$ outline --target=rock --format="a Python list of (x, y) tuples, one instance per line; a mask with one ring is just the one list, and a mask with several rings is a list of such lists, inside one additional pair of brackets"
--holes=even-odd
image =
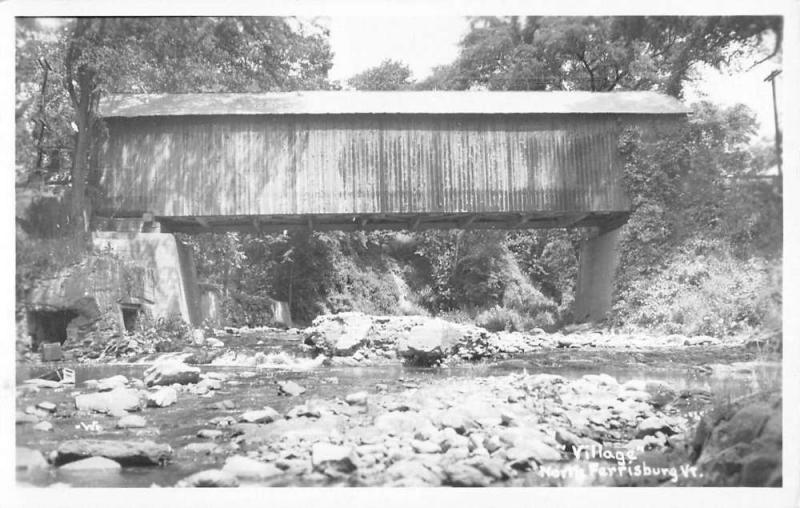
[(694, 337), (686, 338), (684, 342), (684, 346), (695, 346), (716, 345), (721, 345), (721, 340), (713, 337), (707, 336), (696, 336)]
[(237, 455), (228, 458), (223, 466), (222, 471), (231, 475), (239, 479), (250, 480), (261, 480), (271, 478), (283, 474), (283, 471), (273, 464), (262, 462), (245, 456)]
[(221, 430), (213, 429), (202, 429), (197, 432), (197, 437), (207, 439), (211, 439), (213, 440), (222, 437), (223, 433)]
[(453, 324), (440, 319), (430, 319), (406, 332), (401, 335), (396, 344), (396, 352), (398, 356), (413, 363), (426, 364), (436, 363), (449, 353), (453, 347), (462, 337), (461, 331)]
[(323, 415), (320, 409), (315, 407), (311, 407), (307, 404), (304, 404), (293, 407), (286, 415), (287, 419), (304, 417), (311, 418), (319, 418)]
[(470, 440), (465, 436), (459, 434), (451, 428), (442, 429), (441, 435), (441, 439), (439, 442), (443, 450), (447, 451), (454, 448), (463, 448), (468, 450), (470, 446)]
[(515, 414), (507, 410), (503, 410), (501, 413), (501, 424), (505, 426), (511, 427), (520, 425), (518, 416)]
[(179, 488), (196, 487), (212, 487), (225, 488), (238, 487), (239, 483), (236, 477), (230, 473), (215, 469), (198, 472), (178, 482), (175, 486)]
[(191, 333), (192, 341), (194, 345), (200, 346), (204, 344), (206, 339), (204, 331), (201, 329), (193, 329)]
[(304, 342), (312, 346), (330, 356), (348, 356), (353, 354), (359, 349), (368, 344), (368, 336), (373, 323), (371, 317), (357, 312), (347, 312), (334, 315), (320, 316), (313, 321), (312, 327), (307, 330)]
[(128, 441), (108, 440), (80, 439), (65, 441), (59, 444), (55, 454), (54, 464), (59, 465), (94, 456), (100, 456), (115, 460), (124, 466), (149, 465), (160, 465), (169, 459), (173, 453), (171, 447), (166, 444), (155, 443), (151, 441)]
[(121, 375), (117, 375), (102, 379), (97, 382), (96, 389), (101, 392), (106, 391), (110, 391), (119, 388), (124, 388), (128, 385), (128, 380), (125, 376)]
[(426, 465), (416, 460), (403, 459), (395, 462), (385, 471), (385, 475), (390, 481), (394, 481), (396, 486), (434, 486), (439, 485), (442, 481), (442, 477)]
[(50, 412), (43, 410), (31, 405), (26, 407), (24, 411), (26, 413), (34, 416), (40, 419), (44, 419), (50, 417)]
[(139, 390), (123, 388), (117, 388), (110, 391), (86, 394), (82, 394), (75, 397), (76, 409), (83, 411), (92, 411), (100, 413), (117, 414), (127, 411), (136, 411), (140, 409), (140, 395)]
[(674, 401), (678, 394), (672, 387), (664, 383), (653, 381), (647, 381), (643, 390), (650, 394), (650, 398), (648, 402), (653, 406), (657, 408), (660, 408)]
[(35, 424), (40, 421), (38, 417), (34, 415), (28, 414), (21, 411), (16, 411), (15, 416), (15, 422), (17, 425), (24, 424)]
[(224, 342), (218, 339), (214, 338), (206, 338), (205, 341), (205, 345), (212, 348), (221, 348), (225, 346)]
[(231, 410), (236, 409), (237, 406), (234, 400), (228, 399), (224, 399), (226, 400), (219, 401), (212, 404), (211, 407), (212, 409), (227, 410)]
[(562, 428), (557, 428), (555, 434), (555, 440), (564, 447), (565, 450), (571, 453), (580, 446), (590, 446), (598, 444), (587, 438), (580, 437), (569, 431)]
[(304, 440), (310, 442), (328, 440), (333, 429), (344, 433), (347, 421), (344, 417), (336, 416), (324, 416), (318, 419), (303, 418), (283, 419), (267, 424), (238, 423), (234, 427), (234, 433), (241, 442), (251, 444), (272, 443), (283, 439), (293, 441)]
[(502, 442), (499, 436), (493, 435), (487, 438), (483, 443), (484, 448), (490, 453), (494, 453), (497, 450), (502, 448), (503, 446)]
[(222, 389), (222, 383), (219, 379), (203, 378), (196, 386), (196, 388), (201, 391), (209, 391), (213, 390), (216, 391)]
[(424, 441), (416, 439), (411, 441), (412, 449), (417, 453), (431, 454), (438, 453), (442, 452), (441, 446), (438, 444), (431, 441)]
[(103, 457), (91, 457), (79, 460), (65, 464), (58, 469), (61, 471), (75, 472), (94, 471), (117, 471), (121, 470), (121, 466), (119, 462)]
[(440, 414), (439, 423), (442, 428), (453, 428), (457, 433), (462, 434), (466, 433), (469, 430), (478, 427), (478, 424), (469, 416), (459, 410), (449, 410)]
[(145, 427), (147, 423), (144, 417), (137, 415), (129, 415), (123, 417), (118, 420), (116, 424), (117, 428), (141, 428)]
[(181, 450), (190, 453), (195, 453), (209, 455), (218, 451), (221, 448), (216, 443), (210, 442), (197, 442), (193, 443), (189, 443)]
[(487, 457), (477, 457), (469, 461), (468, 464), (477, 469), (494, 480), (504, 480), (510, 477), (511, 473), (505, 465), (499, 460)]
[(48, 432), (53, 430), (53, 426), (50, 422), (44, 421), (43, 421), (33, 426), (33, 429), (39, 431)]
[(777, 393), (758, 393), (738, 400), (727, 406), (721, 406), (706, 414), (698, 425), (692, 442), (693, 458), (709, 484), (725, 486), (782, 486), (782, 396)]
[(292, 381), (279, 381), (278, 384), (279, 390), (279, 394), (291, 396), (297, 396), (307, 391), (303, 387), (296, 383)]
[(353, 393), (346, 396), (345, 401), (350, 405), (354, 405), (365, 406), (367, 403), (368, 394), (364, 391)]
[(177, 401), (177, 392), (174, 388), (167, 386), (159, 388), (156, 392), (147, 393), (147, 407), (167, 407), (176, 403)]
[(182, 384), (186, 384), (197, 383), (200, 378), (200, 368), (193, 367), (174, 359), (167, 359), (158, 362), (147, 369), (144, 374), (144, 381), (147, 386)]
[(16, 447), (16, 470), (31, 470), (47, 468), (48, 464), (41, 452), (27, 447)]
[(506, 400), (510, 403), (516, 403), (525, 398), (525, 393), (518, 390), (515, 390), (515, 391), (509, 394)]
[(512, 462), (512, 466), (517, 467), (527, 468), (533, 460), (538, 464), (546, 462), (562, 460), (561, 454), (556, 450), (540, 441), (533, 440), (528, 442), (511, 447), (507, 451), (508, 460)]
[(432, 426), (431, 422), (427, 417), (416, 412), (391, 412), (381, 414), (374, 419), (374, 427), (387, 434), (396, 436), (406, 434), (412, 434), (421, 429)]
[(322, 442), (317, 442), (312, 446), (311, 455), (312, 465), (314, 469), (322, 472), (349, 473), (355, 470), (356, 466), (351, 448)]
[(646, 436), (655, 435), (658, 431), (666, 435), (671, 435), (676, 433), (676, 432), (671, 425), (661, 418), (655, 416), (651, 416), (640, 422), (637, 427), (636, 432), (636, 438), (641, 439)]
[(279, 413), (275, 410), (269, 407), (263, 408), (265, 409), (259, 410), (248, 411), (239, 416), (239, 420), (248, 423), (269, 423), (281, 418)]
[(25, 384), (31, 386), (38, 388), (54, 389), (59, 388), (63, 386), (60, 382), (56, 381), (35, 378), (24, 381)]
[(459, 463), (449, 466), (444, 469), (447, 484), (458, 487), (486, 487), (490, 485), (491, 481), (482, 471), (470, 465), (462, 463)]
[(38, 403), (36, 407), (43, 410), (48, 412), (53, 413), (55, 412), (57, 408), (56, 404), (47, 401), (43, 401), (43, 402)]
[(236, 424), (238, 420), (234, 417), (227, 415), (229, 416), (223, 416), (212, 418), (209, 422), (220, 428), (224, 427), (228, 427)]

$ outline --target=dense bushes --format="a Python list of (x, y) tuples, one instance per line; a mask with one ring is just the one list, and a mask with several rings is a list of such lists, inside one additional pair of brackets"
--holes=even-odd
[(321, 313), (355, 310), (377, 314), (390, 314), (396, 312), (400, 298), (397, 286), (394, 282), (387, 257), (382, 254), (383, 241), (380, 234), (350, 233), (333, 232), (329, 233), (296, 231), (281, 235), (241, 235), (235, 234), (217, 235), (209, 234), (184, 237), (183, 240), (194, 247), (199, 278), (223, 286), (227, 322), (234, 324), (267, 325), (268, 315), (260, 316), (245, 300), (272, 298), (289, 302), (293, 318), (301, 323), (308, 322)]
[(630, 131), (621, 139), (620, 150), (625, 160), (624, 182), (634, 205), (633, 213), (623, 230), (620, 269), (618, 275), (613, 320), (616, 324), (660, 328), (668, 332), (722, 336), (764, 326), (779, 327), (781, 302), (782, 204), (780, 182), (758, 176), (763, 167), (752, 152), (748, 142), (755, 125), (751, 115), (741, 106), (723, 109), (703, 103), (696, 105), (691, 120), (682, 128), (650, 140), (644, 140), (639, 132)]
[(564, 232), (429, 231), (420, 233), (368, 232), (291, 232), (284, 235), (200, 235), (183, 238), (194, 247), (198, 272), (201, 278), (222, 286), (226, 295), (226, 321), (232, 324), (270, 324), (245, 302), (269, 297), (290, 302), (293, 317), (303, 324), (321, 313), (356, 310), (373, 314), (447, 314), (462, 320), (494, 321), (504, 329), (524, 330), (536, 327), (551, 328), (568, 316), (573, 291), (577, 260), (570, 236)]
[(16, 301), (18, 311), (24, 303), (26, 295), (36, 281), (54, 276), (63, 269), (76, 264), (85, 259), (91, 249), (91, 240), (88, 234), (75, 234), (66, 236), (50, 238), (37, 238), (24, 233), (18, 226), (16, 234)]

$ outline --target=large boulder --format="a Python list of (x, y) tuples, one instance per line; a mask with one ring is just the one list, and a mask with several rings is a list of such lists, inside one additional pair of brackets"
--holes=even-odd
[(320, 316), (313, 321), (312, 326), (306, 330), (304, 342), (315, 347), (319, 351), (331, 356), (348, 356), (353, 354), (356, 350), (369, 343), (369, 333), (373, 324), (372, 317), (356, 312), (346, 312), (341, 314)]
[(65, 464), (60, 468), (60, 471), (76, 472), (97, 471), (118, 471), (121, 469), (121, 465), (117, 461), (101, 457), (90, 457)]
[(193, 367), (175, 359), (167, 359), (156, 363), (147, 369), (144, 374), (144, 381), (147, 386), (197, 383), (200, 379), (200, 368)]
[(704, 417), (698, 425), (692, 444), (693, 458), (709, 483), (721, 486), (763, 486), (778, 487), (782, 485), (782, 396), (778, 393), (762, 393), (740, 399), (728, 405), (716, 408)]
[(147, 441), (129, 441), (86, 439), (63, 441), (57, 448), (54, 461), (56, 466), (91, 457), (103, 457), (114, 460), (124, 466), (160, 465), (167, 461), (172, 455), (173, 451), (169, 445)]
[(75, 404), (77, 409), (83, 411), (90, 411), (115, 415), (124, 413), (128, 411), (135, 411), (140, 409), (141, 405), (140, 392), (134, 389), (118, 388), (113, 390), (103, 392), (84, 394), (79, 395), (75, 397)]
[(458, 326), (440, 319), (430, 319), (417, 326), (413, 327), (401, 335), (397, 342), (396, 349), (397, 355), (412, 363), (427, 364), (435, 363), (446, 357), (462, 337), (462, 333)]

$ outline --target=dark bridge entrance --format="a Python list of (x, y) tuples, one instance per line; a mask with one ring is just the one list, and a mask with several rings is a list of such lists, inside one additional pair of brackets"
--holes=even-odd
[(631, 205), (622, 188), (622, 162), (616, 149), (621, 131), (633, 125), (653, 134), (663, 125), (674, 125), (687, 111), (677, 100), (651, 92), (590, 93), (586, 92), (304, 92), (287, 94), (206, 94), (113, 96), (101, 106), (110, 133), (101, 168), (105, 199), (97, 209), (99, 229), (120, 229), (120, 218), (134, 218), (134, 231), (144, 217), (165, 232), (323, 230), (597, 227), (598, 237), (587, 243), (582, 257), (575, 316), (600, 318), (608, 309), (614, 263), (615, 229), (626, 221)]

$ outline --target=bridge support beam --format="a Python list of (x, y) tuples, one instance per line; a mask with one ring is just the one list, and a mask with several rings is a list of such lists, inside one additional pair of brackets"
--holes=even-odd
[(604, 319), (611, 308), (614, 276), (619, 262), (619, 255), (620, 228), (609, 230), (598, 230), (582, 245), (579, 260), (579, 269), (574, 308), (574, 317), (576, 322), (597, 321)]

